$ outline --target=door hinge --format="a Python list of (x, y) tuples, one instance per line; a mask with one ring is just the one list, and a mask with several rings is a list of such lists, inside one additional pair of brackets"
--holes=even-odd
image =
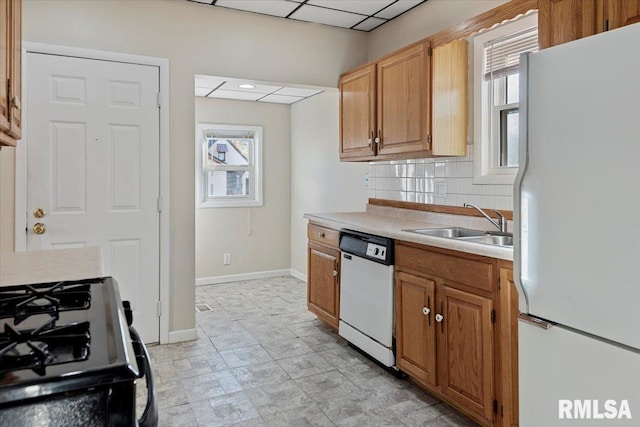
[(157, 199), (157, 212), (162, 212), (162, 204), (163, 202), (161, 197), (159, 196)]
[(428, 56), (432, 56), (433, 52), (433, 48), (432, 47), (428, 47), (427, 54), (428, 52)]
[(162, 313), (162, 305), (161, 301), (158, 301), (157, 304), (157, 317), (161, 317)]
[(496, 313), (495, 309), (492, 309), (491, 314), (491, 322), (494, 323), (496, 322)]
[(494, 399), (493, 402), (493, 413), (497, 415), (498, 411), (498, 404), (497, 400)]
[(161, 95), (158, 91), (157, 96), (157, 108), (160, 109), (161, 107), (161, 102), (160, 97)]

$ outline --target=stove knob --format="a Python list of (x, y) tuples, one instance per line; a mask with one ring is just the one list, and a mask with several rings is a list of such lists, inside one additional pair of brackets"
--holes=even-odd
[(379, 253), (379, 248), (375, 248), (374, 251), (374, 255), (378, 255)]

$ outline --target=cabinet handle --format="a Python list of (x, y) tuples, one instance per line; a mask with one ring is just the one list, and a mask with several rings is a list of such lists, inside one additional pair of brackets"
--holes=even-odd
[(15, 96), (14, 96), (11, 101), (13, 107), (17, 109), (21, 109), (21, 103), (19, 98)]
[(443, 315), (438, 313), (438, 314), (435, 315), (435, 320), (438, 322), (442, 322), (444, 318)]
[(332, 274), (335, 278), (338, 274), (337, 270), (333, 270), (332, 273)]
[(323, 232), (319, 232), (318, 235), (320, 238), (324, 238), (325, 237), (325, 233)]
[(374, 134), (373, 130), (371, 130), (369, 135), (368, 144), (370, 146), (372, 145), (373, 139), (373, 132)]
[(381, 131), (382, 130), (378, 129), (378, 135), (375, 139), (375, 143), (379, 145), (381, 141)]

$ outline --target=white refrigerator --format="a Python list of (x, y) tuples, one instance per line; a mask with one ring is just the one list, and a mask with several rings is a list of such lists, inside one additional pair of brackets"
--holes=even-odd
[(640, 426), (640, 23), (626, 27), (529, 54), (521, 61), (520, 148), (520, 167), (514, 190), (514, 215), (516, 238), (514, 253), (515, 278), (520, 297), (519, 348), (520, 427), (582, 426)]

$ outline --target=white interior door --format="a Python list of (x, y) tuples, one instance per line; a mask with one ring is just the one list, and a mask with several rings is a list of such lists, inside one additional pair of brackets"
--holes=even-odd
[[(134, 323), (145, 342), (157, 342), (159, 338), (158, 302), (159, 298), (159, 112), (157, 100), (159, 89), (159, 67), (35, 53), (28, 53), (26, 57), (27, 82), (27, 250), (51, 249), (96, 246), (102, 249), (105, 271), (118, 282), (122, 298), (131, 301), (134, 312)], [(47, 230), (42, 234), (35, 234), (35, 223), (43, 223)], [(39, 219), (33, 214), (36, 209), (44, 209), (45, 215)]]

